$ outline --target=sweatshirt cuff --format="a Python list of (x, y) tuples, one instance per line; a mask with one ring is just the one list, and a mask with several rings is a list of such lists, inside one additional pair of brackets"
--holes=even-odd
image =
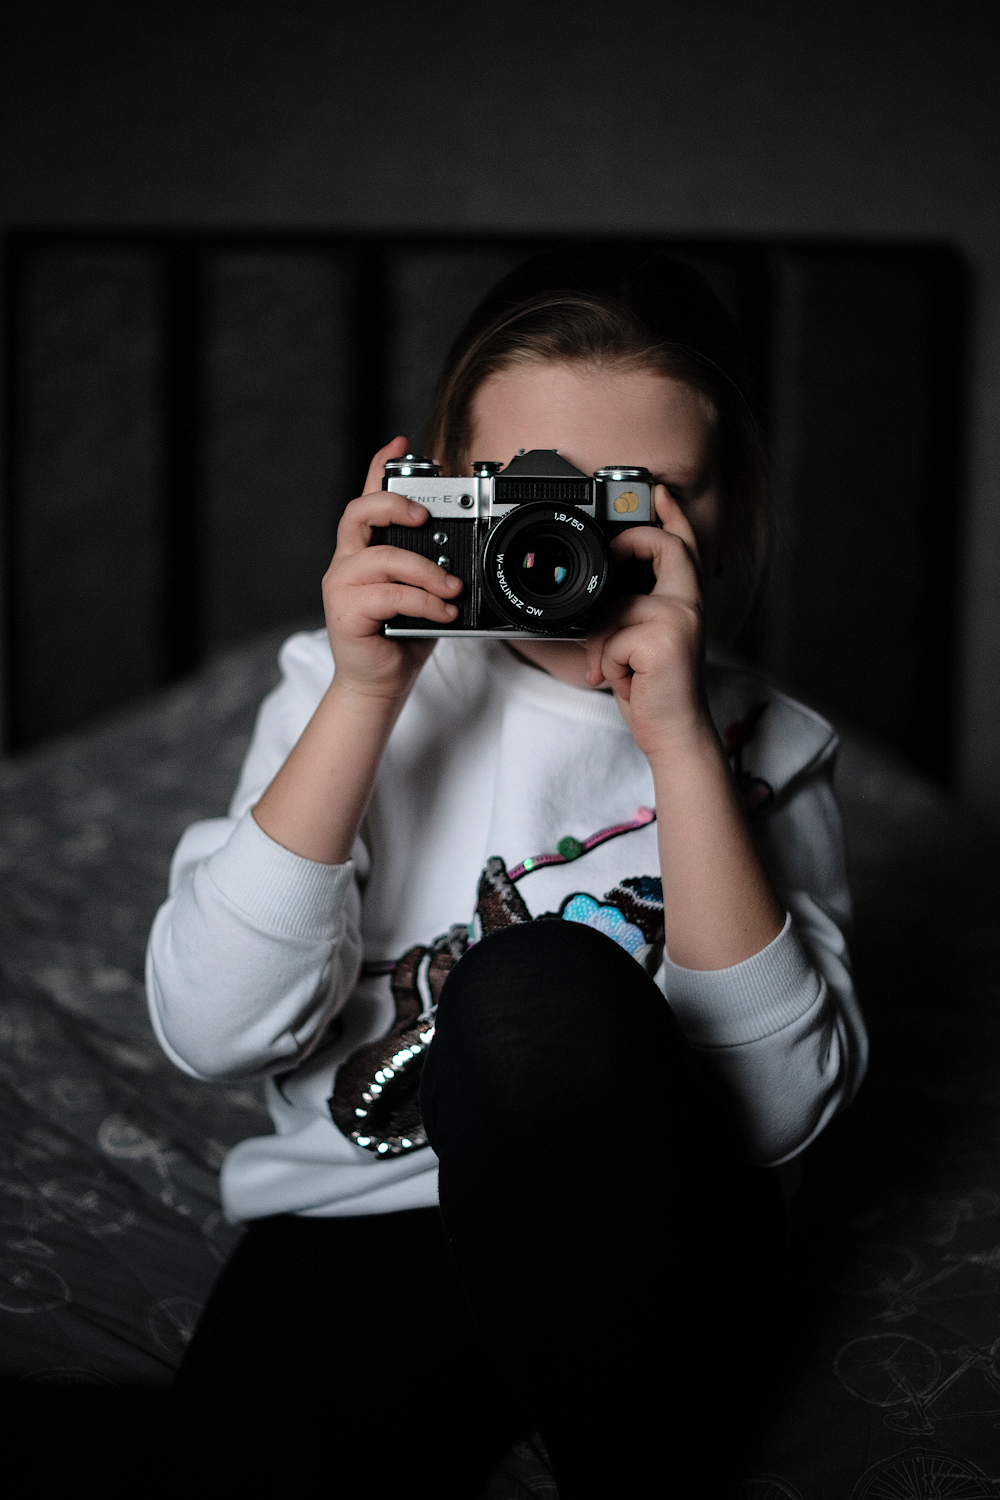
[(286, 936), (310, 940), (329, 940), (338, 935), (345, 891), (354, 877), (354, 862), (331, 866), (321, 864), (292, 853), (266, 835), (248, 811), (242, 816), (228, 842), (210, 858), (206, 865), (211, 880), (223, 896), (256, 924)]
[(718, 970), (694, 970), (681, 967), (664, 956), (664, 984), (667, 997), (689, 1042), (696, 1046), (724, 1047), (748, 1044), (773, 1034), (796, 1022), (814, 1005), (822, 990), (822, 981), (806, 956), (788, 913), (783, 928), (767, 947), (738, 965)]

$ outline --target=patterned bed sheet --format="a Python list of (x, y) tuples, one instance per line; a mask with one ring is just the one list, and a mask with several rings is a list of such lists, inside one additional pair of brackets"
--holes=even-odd
[(270, 1128), (258, 1085), (212, 1087), (187, 1078), (167, 1061), (155, 1042), (146, 1014), (142, 981), (145, 942), (153, 914), (163, 897), (171, 849), (189, 821), (224, 812), (258, 704), (277, 677), (274, 640), (222, 659), (195, 679), (114, 720), (0, 766), (0, 1380), (167, 1387), (214, 1277), (239, 1236), (220, 1213), (216, 1174), (225, 1151), (239, 1139)]

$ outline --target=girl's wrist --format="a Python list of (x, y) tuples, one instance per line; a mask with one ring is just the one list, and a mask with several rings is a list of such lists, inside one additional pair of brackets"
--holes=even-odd
[(659, 775), (674, 779), (684, 767), (727, 765), (716, 728), (706, 712), (693, 714), (690, 719), (658, 735), (655, 744), (644, 751), (655, 781)]
[(412, 687), (412, 680), (401, 686), (397, 683), (382, 683), (369, 679), (355, 680), (345, 672), (337, 670), (325, 696), (326, 709), (371, 723), (386, 722), (391, 726), (395, 721)]

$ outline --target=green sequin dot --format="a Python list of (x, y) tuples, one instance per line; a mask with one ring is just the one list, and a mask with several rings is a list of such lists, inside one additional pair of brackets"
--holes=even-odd
[(564, 836), (557, 844), (558, 853), (567, 861), (574, 861), (583, 854), (584, 848), (581, 841), (572, 836)]
[(529, 871), (533, 868), (534, 862), (533, 858), (529, 858), (524, 859), (523, 864), (525, 871)]

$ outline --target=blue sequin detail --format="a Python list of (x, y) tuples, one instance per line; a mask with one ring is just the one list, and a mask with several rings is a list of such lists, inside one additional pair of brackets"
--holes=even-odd
[(640, 900), (662, 907), (663, 903), (662, 885), (660, 877), (647, 876), (632, 877), (622, 882), (623, 886), (633, 891)]
[(638, 927), (626, 921), (620, 910), (612, 905), (601, 905), (591, 896), (577, 893), (564, 907), (561, 914), (564, 920), (574, 921), (591, 927), (610, 937), (630, 954), (634, 956), (640, 948), (647, 947), (647, 939)]

